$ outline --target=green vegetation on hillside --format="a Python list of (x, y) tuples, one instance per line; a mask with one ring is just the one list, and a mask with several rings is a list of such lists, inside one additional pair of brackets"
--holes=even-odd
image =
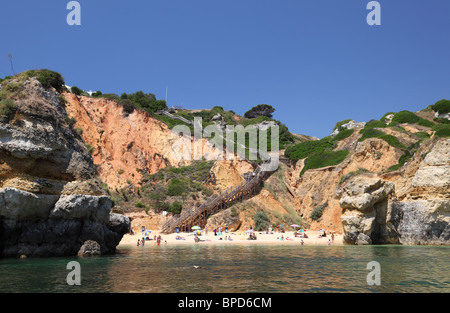
[(443, 99), (430, 106), (430, 108), (436, 112), (440, 113), (438, 114), (450, 113), (450, 100)]
[(403, 149), (407, 148), (394, 136), (385, 134), (383, 131), (373, 128), (364, 129), (359, 132), (363, 135), (357, 140), (359, 141), (363, 141), (368, 138), (377, 138), (382, 139), (389, 143), (391, 146)]
[(307, 169), (315, 169), (340, 164), (346, 158), (349, 153), (349, 150), (339, 150), (337, 151), (324, 151), (320, 153), (316, 153), (311, 155), (305, 160), (305, 164), (300, 174), (301, 177)]
[(8, 99), (2, 99), (4, 100), (0, 100), (0, 116), (3, 115), (9, 115), (15, 112), (16, 108), (14, 100)]
[(417, 124), (422, 126), (431, 127), (435, 124), (434, 123), (418, 116), (414, 113), (409, 111), (404, 110), (394, 114), (394, 116), (389, 126), (394, 126), (401, 123)]
[(179, 167), (167, 167), (154, 174), (143, 174), (143, 178), (140, 187), (131, 185), (131, 183), (126, 187), (119, 190), (109, 191), (116, 205), (126, 211), (136, 208), (142, 208), (146, 210), (151, 208), (157, 212), (164, 210), (175, 214), (179, 214), (182, 208), (190, 207), (197, 202), (201, 202), (205, 200), (214, 193), (212, 189), (207, 187), (203, 184), (209, 177), (213, 161), (194, 161), (191, 165)]

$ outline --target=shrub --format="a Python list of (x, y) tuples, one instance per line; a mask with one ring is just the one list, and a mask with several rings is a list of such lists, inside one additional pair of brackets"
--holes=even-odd
[(260, 116), (265, 116), (270, 118), (272, 117), (272, 113), (276, 110), (270, 105), (266, 104), (260, 104), (252, 108), (244, 114), (244, 117), (249, 118), (254, 118)]
[(371, 128), (367, 129), (363, 129), (359, 132), (363, 134), (362, 135), (358, 140), (358, 141), (362, 141), (368, 138), (377, 138), (382, 139), (389, 143), (392, 146), (404, 149), (405, 148), (406, 148), (395, 136), (386, 134), (382, 131), (377, 129)]
[(43, 87), (47, 89), (51, 87), (55, 88), (58, 92), (62, 92), (64, 88), (65, 83), (63, 78), (60, 73), (45, 69), (41, 69), (43, 70), (33, 70), (25, 72), (25, 74), (29, 77), (35, 76), (34, 77), (40, 82)]
[(71, 129), (76, 122), (77, 122), (76, 118), (72, 117), (67, 117), (66, 116), (65, 121), (68, 125)]
[(322, 215), (323, 214), (323, 210), (328, 206), (328, 202), (325, 202), (325, 203), (314, 208), (311, 214), (310, 213), (310, 218), (315, 221), (319, 219)]
[(291, 160), (295, 162), (299, 160), (307, 157), (313, 153), (318, 153), (326, 150), (327, 149), (333, 149), (333, 143), (329, 136), (317, 141), (306, 141), (286, 148), (285, 152), (285, 156)]
[(88, 151), (88, 154), (92, 156), (92, 154), (95, 148), (90, 144), (89, 143), (85, 143), (85, 145)]
[(354, 133), (354, 129), (342, 129), (337, 135), (333, 137), (334, 142), (335, 141), (339, 141), (344, 139), (350, 136)]
[(390, 124), (388, 125), (393, 126), (397, 125), (395, 124), (404, 123), (415, 124), (419, 119), (417, 115), (412, 112), (408, 111), (404, 110), (406, 111), (401, 111), (395, 114)]
[(384, 134), (378, 137), (378, 138), (382, 139), (389, 143), (391, 146), (403, 149), (407, 148), (405, 146), (405, 145), (400, 142), (396, 136)]
[(119, 101), (119, 103), (122, 107), (123, 105), (123, 114), (125, 117), (134, 112), (135, 108), (135, 106), (130, 100), (126, 99), (123, 99)]
[(359, 132), (363, 135), (358, 139), (359, 142), (363, 141), (368, 138), (377, 138), (380, 136), (384, 135), (384, 132), (380, 130), (372, 128), (367, 128), (369, 129), (364, 128)]
[(448, 124), (440, 124), (439, 123), (440, 127), (437, 127), (437, 129), (435, 133), (435, 136), (440, 137), (450, 137), (450, 125)]
[(438, 114), (450, 113), (450, 100), (442, 99), (431, 106), (431, 109), (433, 109), (433, 111), (440, 113)]
[(169, 207), (169, 211), (173, 213), (174, 214), (180, 214), (182, 209), (182, 204), (178, 202), (173, 202)]
[(15, 112), (16, 108), (16, 106), (14, 100), (9, 99), (5, 99), (0, 101), (0, 115), (9, 115)]
[(259, 231), (267, 229), (270, 223), (270, 220), (266, 212), (261, 210), (258, 210), (254, 216), (253, 218), (255, 226), (254, 229), (257, 231)]
[(173, 178), (169, 183), (167, 189), (167, 194), (170, 196), (179, 196), (183, 194), (186, 190), (186, 186), (185, 185), (181, 180), (177, 178)]
[(76, 133), (80, 135), (84, 134), (83, 133), (83, 129), (79, 127), (76, 127), (75, 130)]
[(418, 116), (414, 113), (409, 111), (401, 111), (397, 113), (396, 113), (393, 118), (389, 126), (394, 126), (397, 124), (402, 123), (417, 124), (422, 126), (431, 127), (435, 124), (434, 123)]
[(300, 174), (301, 177), (305, 171), (309, 169), (313, 169), (336, 165), (342, 162), (346, 158), (349, 153), (349, 150), (340, 150), (338, 151), (323, 151), (319, 153), (315, 153), (311, 155), (305, 160), (305, 164)]
[(72, 86), (70, 89), (71, 92), (76, 95), (80, 96), (83, 92), (84, 91), (76, 86)]
[(146, 208), (147, 206), (141, 202), (136, 202), (135, 205), (136, 208)]
[(337, 122), (334, 128), (333, 127), (333, 131), (337, 129), (340, 130), (344, 129), (343, 128), (342, 125), (346, 124), (351, 121), (353, 120), (351, 119), (347, 119), (342, 121)]
[(382, 121), (378, 120), (370, 120), (370, 121), (366, 123), (364, 128), (366, 129), (373, 128), (383, 128), (388, 126)]

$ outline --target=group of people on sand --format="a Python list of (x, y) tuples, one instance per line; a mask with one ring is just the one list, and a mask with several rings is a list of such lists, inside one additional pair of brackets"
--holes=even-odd
[[(157, 236), (155, 235), (153, 239), (151, 239), (148, 237), (144, 238), (143, 236), (142, 239), (138, 239), (137, 242), (137, 246), (143, 246), (145, 245), (145, 241), (154, 240), (158, 246), (161, 244), (162, 239), (161, 235)], [(167, 244), (167, 241), (164, 242)]]

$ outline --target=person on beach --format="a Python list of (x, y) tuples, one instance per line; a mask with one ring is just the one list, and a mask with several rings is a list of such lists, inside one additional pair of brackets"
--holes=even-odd
[(137, 242), (137, 246), (140, 246), (140, 239), (138, 239)]
[(331, 243), (331, 239), (328, 239), (328, 244), (330, 247)]
[(301, 245), (304, 245), (304, 242), (302, 238), (300, 242), (301, 242)]
[(141, 245), (144, 246), (145, 242), (145, 238), (143, 237), (141, 240)]
[(160, 234), (157, 238), (157, 245), (159, 246), (161, 242), (161, 238), (162, 239)]
[(331, 236), (332, 243), (334, 243), (334, 233), (332, 233)]

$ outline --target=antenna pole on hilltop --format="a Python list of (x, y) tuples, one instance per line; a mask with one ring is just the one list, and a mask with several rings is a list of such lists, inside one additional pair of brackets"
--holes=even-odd
[(8, 55), (10, 62), (11, 67), (13, 74), (14, 77), (15, 75), (15, 73), (12, 61), (12, 55), (10, 52)]

